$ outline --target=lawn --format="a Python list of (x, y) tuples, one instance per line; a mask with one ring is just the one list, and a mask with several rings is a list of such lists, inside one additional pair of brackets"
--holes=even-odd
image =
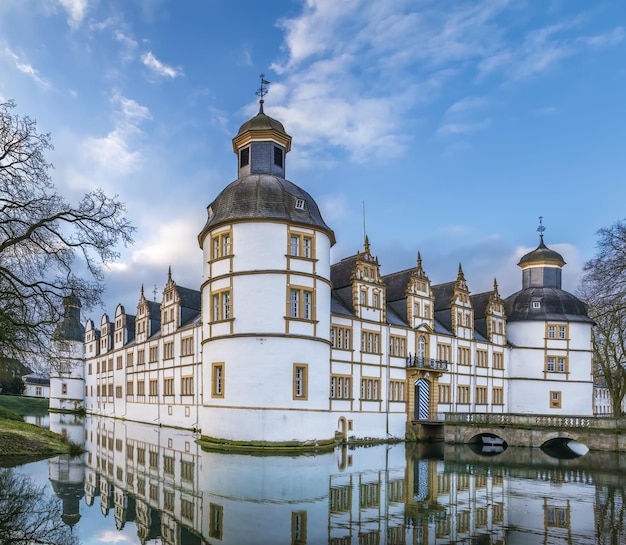
[(45, 416), (48, 414), (49, 400), (44, 398), (37, 398), (20, 396), (4, 395), (0, 395), (0, 407), (10, 410), (22, 416)]

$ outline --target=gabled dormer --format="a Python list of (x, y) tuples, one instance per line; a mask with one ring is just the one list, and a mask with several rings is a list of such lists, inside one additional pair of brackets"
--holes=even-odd
[(161, 328), (162, 334), (169, 334), (174, 332), (180, 325), (180, 309), (179, 300), (176, 283), (172, 280), (171, 266), (168, 271), (168, 278), (163, 292), (163, 296), (161, 306)]
[(418, 251), (417, 264), (411, 273), (410, 280), (406, 292), (407, 317), (411, 328), (417, 328), (421, 326), (427, 326), (429, 330), (434, 330), (434, 297), (430, 281), (423, 269), (421, 255)]
[(459, 264), (457, 278), (453, 287), (453, 294), (450, 308), (452, 329), (457, 338), (470, 339), (474, 339), (474, 313), (470, 297), (470, 293), (462, 269), (461, 264)]
[(100, 330), (101, 333), (100, 338), (100, 353), (104, 353), (107, 352), (113, 348), (113, 326), (109, 319), (108, 314), (103, 314), (101, 319)]
[(116, 308), (114, 320), (114, 327), (113, 342), (116, 349), (124, 346), (134, 338), (134, 316), (126, 314), (124, 307), (119, 303)]
[(144, 294), (144, 289), (142, 285), (140, 299), (137, 307), (136, 324), (136, 339), (138, 343), (144, 342), (155, 333), (159, 330), (160, 324), (160, 307), (159, 303), (148, 301)]
[(356, 315), (360, 318), (375, 321), (384, 322), (386, 318), (386, 286), (381, 276), (378, 258), (371, 254), (369, 241), (366, 235), (364, 246), (364, 251), (356, 253), (356, 258), (355, 267), (351, 276), (353, 307)]
[(496, 279), (494, 277), (494, 283), (493, 290), (490, 294), (485, 313), (487, 329), (487, 334), (490, 341), (495, 344), (505, 345), (506, 336), (506, 317), (504, 303), (499, 293)]
[(96, 329), (94, 323), (92, 319), (88, 319), (85, 325), (85, 351), (87, 357), (92, 357), (96, 356), (100, 354), (100, 347), (99, 343), (100, 335), (100, 331)]

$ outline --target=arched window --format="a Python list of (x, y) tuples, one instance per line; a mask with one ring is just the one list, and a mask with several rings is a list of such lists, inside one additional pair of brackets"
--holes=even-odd
[(425, 358), (425, 349), (426, 343), (424, 335), (421, 335), (418, 340), (418, 358), (422, 359)]

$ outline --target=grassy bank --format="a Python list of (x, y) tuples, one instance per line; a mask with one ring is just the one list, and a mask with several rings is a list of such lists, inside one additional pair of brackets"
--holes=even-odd
[(76, 454), (82, 451), (80, 447), (71, 443), (63, 436), (37, 426), (23, 422), (22, 415), (48, 415), (48, 400), (15, 396), (0, 395), (0, 467), (3, 459), (26, 457), (30, 459), (43, 459), (59, 454)]
[(28, 397), (7, 395), (0, 395), (0, 407), (10, 410), (22, 416), (28, 415), (37, 416), (46, 416), (48, 413), (49, 401), (48, 399)]

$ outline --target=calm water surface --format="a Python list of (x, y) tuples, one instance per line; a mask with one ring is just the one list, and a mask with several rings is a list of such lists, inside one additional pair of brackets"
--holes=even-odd
[(607, 453), (592, 453), (573, 459), (559, 459), (536, 449), (511, 449), (494, 456), (479, 455), (466, 446), (381, 445), (372, 447), (338, 448), (333, 452), (311, 456), (253, 456), (202, 451), (188, 432), (104, 419), (76, 419), (54, 415), (49, 426), (85, 443), (88, 452), (81, 458), (62, 457), (0, 470), (0, 484), (6, 501), (16, 483), (45, 488), (38, 501), (41, 506), (48, 500), (56, 504), (55, 525), (69, 530), (54, 543), (103, 544), (267, 544), (316, 545), (435, 544), (464, 543), (474, 545), (619, 544), (626, 543), (625, 458)]

